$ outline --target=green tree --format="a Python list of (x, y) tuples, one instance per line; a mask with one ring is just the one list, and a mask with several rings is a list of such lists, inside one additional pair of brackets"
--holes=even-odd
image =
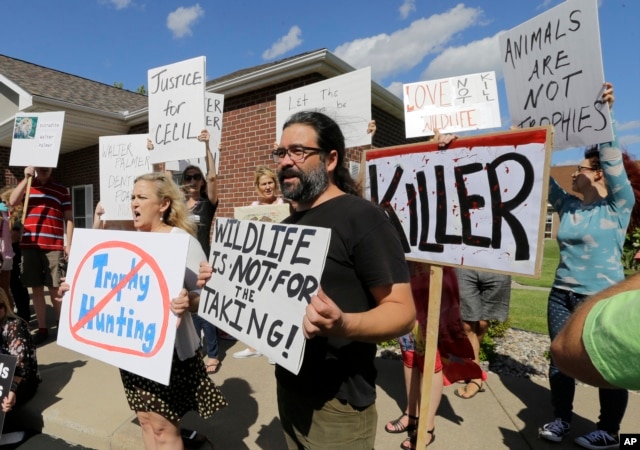
[[(142, 95), (147, 95), (147, 91), (145, 86), (144, 84), (140, 86), (139, 86), (135, 92)], [(119, 89), (124, 89), (124, 86), (122, 82), (115, 82), (114, 81), (113, 86)]]

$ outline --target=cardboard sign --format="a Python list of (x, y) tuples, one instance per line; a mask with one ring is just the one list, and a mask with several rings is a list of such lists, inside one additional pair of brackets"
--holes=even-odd
[[(214, 162), (216, 175), (219, 171), (220, 157), (220, 151), (219, 146), (221, 139), (222, 118), (224, 103), (224, 95), (206, 92), (205, 95), (206, 99), (205, 120), (206, 124), (205, 128), (209, 131), (210, 137), (210, 148)], [(164, 169), (174, 171), (183, 172), (187, 166), (192, 165), (199, 167), (205, 176), (208, 172), (206, 162), (206, 154), (204, 157), (187, 159), (175, 161), (167, 161)]]
[[(10, 391), (17, 362), (17, 358), (18, 357), (6, 354), (0, 354), (0, 399), (4, 399)], [(1, 434), (6, 414), (0, 408), (0, 434)]]
[(281, 222), (291, 214), (290, 210), (290, 206), (287, 202), (286, 204), (272, 205), (260, 205), (240, 207), (234, 208), (234, 218), (241, 220), (253, 220), (267, 222)]
[(151, 160), (152, 164), (183, 159), (203, 157), (205, 153), (205, 146), (196, 138), (205, 127), (205, 113), (206, 57), (198, 57), (192, 59), (153, 69), (148, 71), (149, 100), (149, 135), (155, 149), (151, 152)]
[[(216, 174), (219, 173), (220, 153), (219, 146), (221, 142), (224, 104), (224, 95), (210, 92), (205, 92), (205, 127), (208, 131), (210, 135), (210, 147), (214, 161)], [(206, 175), (206, 163), (203, 171)]]
[(552, 124), (555, 129), (554, 150), (584, 146), (612, 141), (613, 133), (608, 105), (602, 102), (603, 85), (604, 81), (596, 0), (568, 0), (533, 19), (500, 35), (500, 47), (508, 102), (513, 124), (519, 127), (529, 127)]
[(326, 114), (338, 123), (344, 135), (346, 148), (371, 144), (371, 135), (366, 133), (368, 124), (371, 119), (371, 68), (362, 69), (285, 92), (276, 95), (276, 140), (280, 141), (283, 125), (292, 114), (302, 111), (316, 111)]
[(495, 72), (487, 72), (462, 76), (407, 84), (403, 86), (406, 138), (434, 135), (435, 128), (444, 133), (452, 133), (462, 131), (483, 129), (501, 126), (497, 86)]
[(73, 244), (69, 260), (67, 279), (71, 289), (63, 298), (57, 344), (166, 385), (169, 381), (178, 318), (170, 310), (170, 301), (179, 294), (183, 286), (189, 237), (186, 233), (163, 233), (78, 229), (73, 233)]
[(517, 130), (494, 134), (456, 139), (447, 150), (438, 150), (438, 143), (424, 143), (364, 151), (367, 170), (366, 196), (387, 211), (400, 236), (407, 258), (434, 264), (458, 266), (522, 275), (539, 276), (542, 260), (542, 243), (546, 213), (552, 133), (552, 127), (540, 127), (529, 130)]
[(331, 229), (273, 223), (219, 218), (215, 220), (210, 261), (215, 273), (202, 291), (198, 314), (215, 325), (274, 360), (280, 365), (295, 374), (299, 372), (306, 342), (301, 327), (306, 307), (312, 295), (317, 293), (323, 271), (331, 233)]
[(35, 113), (17, 113), (15, 117), (13, 137), (9, 165), (14, 166), (57, 167), (63, 130), (65, 111), (59, 112)]
[(136, 177), (153, 171), (150, 161), (150, 152), (147, 148), (147, 135), (122, 135), (120, 136), (103, 136), (99, 138), (100, 200), (105, 211), (102, 220), (132, 220), (131, 205), (131, 194)]

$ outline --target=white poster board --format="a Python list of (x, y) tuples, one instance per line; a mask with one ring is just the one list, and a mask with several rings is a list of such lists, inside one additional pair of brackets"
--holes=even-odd
[(136, 177), (153, 171), (150, 161), (150, 152), (147, 148), (147, 135), (134, 134), (130, 135), (108, 136), (100, 136), (99, 141), (100, 201), (106, 213), (102, 216), (102, 220), (131, 220), (131, 194)]
[[(224, 95), (210, 92), (205, 92), (205, 127), (208, 131), (210, 135), (210, 147), (214, 161), (216, 174), (220, 173), (219, 172), (220, 152), (219, 147), (221, 140), (223, 120), (224, 100)], [(206, 169), (202, 172), (206, 174)]]
[(344, 135), (346, 148), (371, 144), (371, 135), (366, 132), (368, 124), (371, 120), (371, 67), (361, 69), (276, 95), (276, 138), (279, 142), (283, 126), (287, 119), (293, 114), (300, 111), (316, 111), (326, 114), (338, 123)]
[(189, 239), (187, 233), (160, 233), (85, 229), (77, 228), (74, 233), (66, 280), (70, 285), (70, 291), (66, 293), (62, 305), (57, 342), (62, 346), (155, 381), (167, 385), (169, 381), (176, 333), (177, 318), (170, 310), (170, 301), (178, 295), (183, 286)]
[(331, 229), (224, 218), (217, 218), (214, 224), (212, 249), (209, 261), (214, 270), (213, 276), (202, 291), (198, 314), (202, 317), (221, 328), (239, 340), (254, 348), (294, 374), (299, 372), (306, 342), (301, 328), (306, 306), (319, 287), (330, 239)]
[[(214, 162), (216, 175), (219, 171), (220, 155), (219, 145), (221, 141), (222, 119), (224, 104), (224, 95), (206, 92), (205, 95), (205, 128), (209, 131), (210, 137), (210, 148)], [(164, 169), (179, 172), (183, 172), (187, 166), (192, 165), (198, 166), (205, 175), (205, 177), (207, 173), (206, 157), (192, 158), (182, 160), (166, 162)]]
[(15, 115), (13, 137), (9, 165), (15, 167), (25, 166), (46, 167), (57, 168), (64, 123), (65, 111), (58, 112), (34, 113), (23, 113), (19, 112)]
[(527, 127), (550, 124), (555, 126), (554, 150), (585, 146), (612, 141), (613, 133), (608, 105), (601, 102), (604, 79), (600, 42), (597, 6), (597, 0), (569, 0), (499, 36), (500, 48), (508, 102), (513, 125)]
[(551, 126), (456, 139), (447, 150), (438, 150), (438, 143), (424, 143), (364, 151), (367, 169), (366, 196), (387, 211), (400, 236), (407, 258), (434, 264), (467, 267), (521, 275), (538, 276), (541, 270), (544, 226), (546, 215), (548, 178), (552, 135)]
[(463, 131), (500, 127), (501, 124), (497, 85), (495, 72), (486, 72), (461, 76), (413, 83), (403, 85), (403, 92), (406, 138), (434, 135), (436, 129), (443, 133), (453, 133)]
[(285, 204), (273, 205), (259, 205), (239, 207), (234, 207), (234, 218), (241, 220), (254, 220), (266, 222), (280, 222), (282, 221), (291, 215), (291, 208), (290, 204), (286, 203)]
[(203, 56), (148, 70), (149, 102), (149, 133), (154, 149), (151, 153), (151, 160), (152, 164), (183, 159), (203, 157), (205, 153), (204, 145), (196, 138), (205, 127), (205, 114), (206, 58)]

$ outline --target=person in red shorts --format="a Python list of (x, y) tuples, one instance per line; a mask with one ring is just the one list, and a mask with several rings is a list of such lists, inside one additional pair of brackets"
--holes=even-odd
[(10, 205), (14, 207), (23, 201), (27, 188), (28, 179), (33, 177), (29, 195), (21, 242), (22, 256), (22, 270), (21, 277), (24, 287), (32, 287), (32, 298), (39, 330), (33, 338), (35, 345), (43, 343), (49, 336), (46, 319), (45, 286), (48, 286), (57, 321), (60, 314), (60, 303), (52, 300), (58, 297), (60, 278), (65, 275), (61, 272), (67, 261), (74, 227), (71, 200), (68, 189), (52, 179), (52, 168), (28, 166), (24, 170), (25, 177), (10, 194)]
[[(439, 336), (427, 421), (427, 436), (425, 442), (427, 447), (435, 438), (435, 416), (441, 400), (444, 386), (459, 380), (469, 379), (482, 373), (481, 367), (473, 361), (473, 350), (462, 326), (459, 307), (460, 298), (455, 268), (443, 267)], [(408, 261), (411, 278), (411, 287), (416, 309), (416, 321), (413, 332), (398, 338), (402, 355), (404, 376), (407, 398), (407, 405), (402, 415), (386, 424), (385, 431), (392, 433), (408, 433), (408, 437), (401, 443), (401, 449), (412, 450), (416, 448), (421, 395), (422, 375), (425, 359), (427, 310), (430, 286), (430, 265)], [(457, 364), (448, 360), (454, 354)], [(445, 355), (444, 363), (440, 353)]]

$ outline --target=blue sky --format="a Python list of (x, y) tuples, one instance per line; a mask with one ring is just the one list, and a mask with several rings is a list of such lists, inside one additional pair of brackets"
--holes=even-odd
[[(133, 90), (146, 83), (148, 69), (203, 55), (207, 57), (207, 78), (211, 79), (242, 69), (322, 48), (327, 48), (356, 68), (371, 66), (373, 80), (400, 96), (402, 84), (493, 70), (497, 71), (503, 129), (510, 125), (499, 52), (498, 33), (512, 28), (561, 3), (556, 0), (521, 0), (517, 2), (503, 0), (454, 2), (442, 0), (326, 0), (314, 9), (311, 3), (303, 1), (217, 0), (201, 1), (101, 0), (34, 0), (28, 3), (3, 2), (3, 25), (0, 32), (0, 53), (5, 55), (108, 84), (121, 81), (126, 89)], [(599, 16), (605, 78), (614, 83), (616, 99), (614, 109), (622, 144), (640, 160), (640, 59), (639, 55), (640, 33), (637, 21), (640, 16), (640, 0), (598, 0)], [(582, 159), (580, 149), (553, 152), (553, 164), (572, 164)]]

